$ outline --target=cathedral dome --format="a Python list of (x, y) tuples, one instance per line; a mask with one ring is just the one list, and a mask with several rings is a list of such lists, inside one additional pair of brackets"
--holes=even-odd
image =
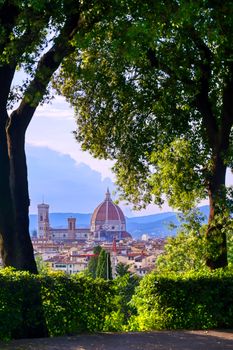
[(125, 217), (122, 211), (118, 205), (114, 204), (112, 200), (108, 188), (107, 190), (105, 200), (95, 209), (91, 219), (91, 231), (96, 238), (110, 240), (114, 237), (119, 238), (123, 238), (126, 233), (126, 224)]
[(107, 190), (106, 197), (104, 201), (95, 209), (93, 214), (92, 216), (91, 223), (98, 222), (106, 222), (114, 220), (119, 221), (120, 221), (125, 224), (125, 218), (123, 213), (119, 206), (118, 206), (112, 202), (110, 195), (109, 190)]
[(99, 221), (104, 222), (112, 221), (113, 220), (120, 221), (125, 224), (125, 218), (123, 213), (120, 207), (112, 202), (109, 190), (107, 190), (106, 197), (104, 201), (95, 209), (93, 214), (92, 216), (91, 223)]

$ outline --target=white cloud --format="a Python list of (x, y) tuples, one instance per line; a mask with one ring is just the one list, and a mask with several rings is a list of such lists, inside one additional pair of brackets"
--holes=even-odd
[(41, 202), (43, 197), (50, 205), (52, 211), (63, 212), (92, 212), (99, 202), (103, 200), (107, 187), (113, 189), (114, 185), (109, 178), (102, 179), (100, 173), (92, 169), (85, 164), (78, 164), (68, 155), (61, 154), (46, 147), (38, 147), (27, 145), (26, 149), (27, 153), (28, 166), (29, 184), (31, 203), (30, 212), (36, 212), (37, 208), (37, 204)]
[[(37, 213), (37, 206), (44, 199), (50, 206), (51, 212), (69, 212), (92, 213), (98, 204), (104, 200), (107, 186), (112, 193), (115, 189), (113, 181), (109, 178), (102, 178), (101, 173), (93, 169), (86, 164), (82, 163), (77, 164), (75, 160), (69, 155), (57, 152), (46, 147), (27, 145), (26, 149), (28, 164), (29, 190), (31, 203), (30, 212)], [(147, 210), (143, 210), (139, 212), (133, 212), (130, 207), (120, 203), (120, 206), (126, 216), (136, 216), (147, 215), (162, 212), (157, 206), (152, 205), (148, 206)], [(170, 209), (165, 206), (162, 211)]]
[(62, 154), (69, 154), (78, 163), (85, 163), (93, 169), (101, 173), (102, 178), (109, 177), (114, 180), (114, 175), (111, 170), (113, 163), (114, 162), (95, 159), (87, 152), (83, 152), (80, 146), (76, 141), (72, 132), (76, 129), (75, 119), (72, 110), (60, 95), (53, 102), (53, 104), (45, 105), (38, 108), (28, 128), (26, 138), (26, 142), (30, 145), (47, 147)]

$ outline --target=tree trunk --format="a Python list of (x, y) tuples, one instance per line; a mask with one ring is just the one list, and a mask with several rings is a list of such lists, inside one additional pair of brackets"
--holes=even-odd
[(37, 273), (36, 265), (33, 254), (33, 250), (29, 232), (28, 206), (29, 206), (27, 183), (27, 175), (26, 160), (24, 152), (24, 137), (18, 133), (16, 138), (12, 138), (7, 135), (5, 123), (0, 123), (0, 137), (1, 141), (0, 150), (0, 167), (1, 171), (0, 182), (0, 226), (1, 248), (1, 255), (4, 267), (11, 266), (19, 270), (26, 270), (33, 273)]
[(15, 257), (13, 252), (14, 240), (14, 235), (15, 225), (11, 194), (9, 181), (10, 171), (9, 159), (8, 156), (7, 141), (5, 129), (5, 122), (7, 119), (7, 114), (5, 110), (5, 117), (0, 118), (0, 138), (1, 142), (0, 147), (0, 167), (1, 171), (0, 182), (0, 222), (1, 252), (1, 256), (3, 261), (3, 265), (6, 266), (15, 265)]
[(30, 237), (29, 228), (29, 207), (30, 203), (28, 191), (27, 168), (25, 150), (25, 128), (20, 124), (21, 122), (20, 118), (17, 118), (17, 114), (13, 111), (7, 130), (8, 153), (9, 157), (10, 171), (9, 177), (13, 208), (15, 225), (14, 242), (13, 251), (14, 249), (14, 261), (5, 262), (5, 266), (14, 263), (14, 267), (19, 270), (25, 270), (33, 273), (37, 273), (37, 269), (33, 252), (33, 248)]
[[(1, 113), (0, 124), (0, 167), (1, 171), (0, 182), (0, 230), (1, 254), (4, 267), (7, 266), (12, 266), (19, 270), (26, 270), (30, 272), (37, 273), (36, 265), (33, 254), (33, 249), (30, 238), (29, 231), (28, 208), (29, 202), (28, 197), (26, 160), (24, 150), (24, 133), (22, 127), (16, 131), (14, 123), (6, 130), (6, 124), (8, 116), (5, 110), (5, 116)], [(33, 290), (33, 295), (29, 295), (30, 293), (25, 285), (25, 294), (22, 301), (22, 307), (26, 315), (30, 315), (31, 309), (37, 310), (37, 314), (36, 324), (33, 324), (28, 320), (15, 329), (12, 335), (15, 338), (41, 337), (48, 336), (48, 333), (44, 316), (42, 304), (40, 287), (38, 282), (38, 286)]]
[[(11, 163), (9, 158), (7, 132), (6, 132), (7, 124), (9, 120), (6, 108), (9, 92), (15, 69), (15, 65), (6, 65), (0, 67), (0, 78), (1, 82), (0, 101), (0, 168), (1, 172), (0, 179), (0, 247), (2, 260), (4, 266), (11, 266), (22, 269), (22, 265), (19, 263), (20, 255), (18, 248), (19, 245), (18, 240), (19, 234), (17, 229), (13, 195), (10, 179), (11, 175)], [(30, 269), (28, 271), (36, 272), (36, 268)]]
[(207, 266), (211, 269), (215, 269), (227, 266), (227, 253), (226, 236), (226, 232), (224, 232), (222, 223), (219, 221), (220, 217), (222, 218), (225, 213), (226, 207), (225, 179), (226, 173), (226, 167), (222, 158), (220, 154), (214, 158), (213, 162), (212, 175), (209, 184), (208, 194), (209, 196), (209, 204), (210, 208), (208, 226), (207, 233), (206, 233), (208, 249), (206, 262)]

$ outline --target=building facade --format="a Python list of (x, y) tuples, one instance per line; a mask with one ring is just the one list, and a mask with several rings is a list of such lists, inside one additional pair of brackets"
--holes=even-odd
[(120, 207), (118, 206), (112, 201), (109, 190), (107, 189), (105, 200), (97, 206), (91, 218), (90, 228), (76, 228), (76, 218), (70, 217), (67, 220), (67, 228), (51, 228), (49, 220), (49, 205), (44, 203), (38, 205), (38, 238), (57, 242), (70, 241), (83, 240), (106, 241), (111, 242), (115, 239), (119, 240), (132, 238), (130, 234), (126, 230), (126, 222), (125, 217)]
[(44, 203), (38, 205), (38, 238), (40, 239), (42, 238), (48, 240), (60, 242), (65, 241), (87, 240), (89, 237), (89, 232), (90, 232), (88, 228), (76, 228), (76, 218), (70, 217), (67, 220), (67, 228), (51, 228), (49, 220), (49, 205)]

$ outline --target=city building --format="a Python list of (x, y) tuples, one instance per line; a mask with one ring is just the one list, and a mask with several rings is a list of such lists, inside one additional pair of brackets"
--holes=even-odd
[(125, 217), (120, 207), (118, 206), (112, 201), (109, 190), (107, 189), (105, 200), (97, 206), (91, 218), (91, 224), (90, 229), (76, 227), (76, 218), (70, 217), (67, 220), (67, 228), (51, 228), (49, 220), (49, 205), (44, 203), (38, 205), (38, 238), (50, 240), (55, 242), (72, 241), (82, 240), (105, 241), (111, 242), (115, 239), (119, 240), (132, 238), (130, 234), (126, 230), (126, 222)]
[(70, 217), (67, 220), (67, 228), (51, 228), (49, 220), (49, 205), (44, 203), (38, 205), (38, 238), (41, 239), (41, 238), (57, 242), (67, 241), (86, 240), (89, 238), (89, 229), (85, 228), (76, 228), (76, 218)]
[(96, 207), (98, 208), (95, 209), (91, 219), (90, 236), (91, 239), (102, 241), (108, 241), (112, 242), (115, 239), (119, 240), (124, 239), (128, 239), (132, 238), (130, 234), (126, 231), (126, 222), (125, 217), (120, 207), (113, 202), (111, 198), (109, 190), (107, 189), (105, 200)]

